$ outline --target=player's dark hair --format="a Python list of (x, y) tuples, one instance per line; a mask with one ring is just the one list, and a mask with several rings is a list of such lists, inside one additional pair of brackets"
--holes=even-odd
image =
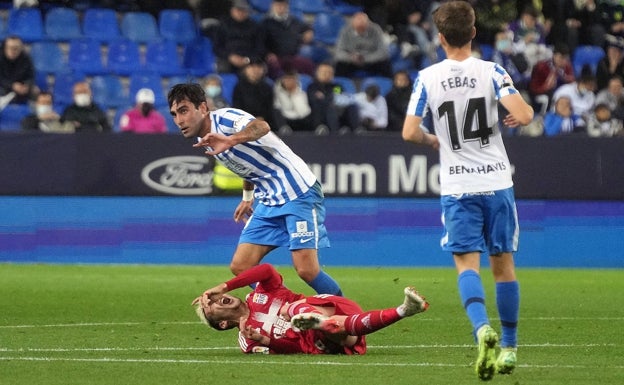
[(189, 100), (194, 106), (198, 108), (200, 104), (206, 102), (206, 96), (204, 90), (200, 84), (196, 83), (182, 83), (174, 85), (170, 90), (167, 97), (168, 101), (169, 109), (174, 103), (178, 103), (184, 100)]
[(444, 37), (450, 46), (457, 47), (462, 47), (469, 43), (473, 37), (473, 31), (475, 23), (475, 13), (470, 3), (463, 1), (452, 1), (441, 4), (434, 12), (433, 19), (435, 24), (439, 31)]

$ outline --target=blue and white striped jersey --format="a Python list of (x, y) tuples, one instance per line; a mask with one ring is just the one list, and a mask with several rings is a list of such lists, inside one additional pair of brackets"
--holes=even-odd
[[(239, 144), (215, 156), (217, 160), (230, 170), (242, 178), (255, 184), (254, 198), (264, 205), (271, 206), (280, 205), (293, 200), (307, 192), (312, 185), (317, 181), (316, 177), (305, 162), (297, 155), (279, 138), (273, 132), (269, 133), (255, 141)], [(252, 115), (242, 110), (233, 108), (224, 108), (209, 112), (212, 125), (212, 132), (228, 136), (240, 131), (245, 128), (247, 124), (256, 118)]]

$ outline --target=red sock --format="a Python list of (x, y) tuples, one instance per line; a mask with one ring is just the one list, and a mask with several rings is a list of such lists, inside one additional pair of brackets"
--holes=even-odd
[(345, 319), (344, 326), (346, 332), (350, 335), (359, 336), (369, 334), (392, 324), (401, 319), (395, 308), (390, 308), (392, 309), (375, 310), (349, 316)]
[(296, 303), (290, 304), (287, 310), (288, 314), (288, 316), (292, 318), (294, 315), (304, 313), (312, 313), (323, 314), (315, 308), (315, 307), (304, 302), (301, 303)]

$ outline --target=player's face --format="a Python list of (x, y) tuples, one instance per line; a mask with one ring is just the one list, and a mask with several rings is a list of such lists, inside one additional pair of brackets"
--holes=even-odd
[(188, 99), (185, 99), (179, 102), (174, 102), (171, 107), (170, 112), (176, 125), (179, 127), (184, 137), (191, 138), (200, 136), (200, 133), (205, 115), (207, 111), (206, 103), (202, 103), (199, 108), (194, 106)]
[(203, 309), (206, 316), (215, 320), (219, 321), (223, 320), (234, 321), (238, 321), (240, 314), (239, 309), (242, 305), (242, 301), (238, 298), (227, 294), (225, 294), (216, 301), (211, 302), (209, 306)]

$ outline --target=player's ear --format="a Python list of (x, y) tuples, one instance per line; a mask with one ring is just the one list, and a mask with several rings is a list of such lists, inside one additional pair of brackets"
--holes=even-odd
[(471, 39), (474, 39), (476, 36), (476, 28), (474, 25), (472, 28)]

